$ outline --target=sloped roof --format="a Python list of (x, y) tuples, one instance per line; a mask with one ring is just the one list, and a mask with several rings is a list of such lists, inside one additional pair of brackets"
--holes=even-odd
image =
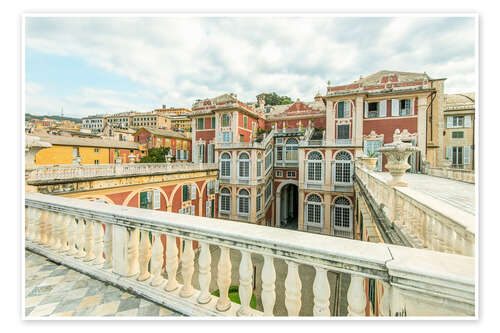
[(54, 145), (77, 146), (93, 147), (116, 148), (135, 149), (139, 149), (139, 144), (134, 142), (120, 141), (116, 140), (88, 138), (75, 137), (69, 136), (47, 135), (43, 135), (37, 134), (41, 141), (48, 142)]
[(271, 107), (271, 111), (268, 113), (263, 113), (268, 117), (277, 117), (281, 115), (286, 116), (300, 115), (300, 113), (310, 112), (311, 114), (316, 113), (322, 113), (326, 111), (326, 107), (324, 103), (320, 100), (316, 100), (311, 102), (303, 102), (298, 99), (295, 103), (283, 105), (276, 105), (266, 106), (263, 108)]
[(472, 93), (452, 94), (445, 94), (445, 110), (471, 109), (475, 109), (475, 93), (471, 92)]
[(364, 78), (360, 78), (359, 80), (354, 81), (354, 83), (361, 83), (364, 85), (370, 85), (377, 84), (381, 82), (382, 78), (389, 76), (396, 75), (399, 83), (404, 82), (410, 82), (428, 79), (429, 81), (430, 77), (426, 73), (422, 73), (408, 72), (397, 71), (381, 70)]
[(154, 135), (168, 137), (185, 139), (189, 139), (182, 133), (181, 133), (174, 131), (165, 129), (161, 129), (149, 127), (140, 127), (136, 132), (136, 133), (143, 129), (149, 132)]

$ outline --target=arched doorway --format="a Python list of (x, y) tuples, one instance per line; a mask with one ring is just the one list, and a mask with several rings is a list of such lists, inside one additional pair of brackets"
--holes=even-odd
[(277, 198), (279, 201), (277, 204), (277, 208), (279, 211), (276, 215), (277, 219), (279, 219), (276, 224), (278, 226), (282, 228), (294, 230), (298, 230), (298, 188), (297, 184), (291, 183), (287, 183), (278, 189), (278, 194)]

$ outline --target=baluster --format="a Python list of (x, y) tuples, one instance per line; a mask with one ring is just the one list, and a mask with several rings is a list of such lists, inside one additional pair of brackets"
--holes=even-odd
[(96, 257), (94, 251), (94, 223), (92, 220), (88, 219), (84, 221), (86, 225), (85, 232), (85, 239), (86, 243), (85, 244), (86, 258), (85, 256), (84, 261), (91, 261), (95, 259)]
[(181, 269), (183, 280), (183, 286), (180, 291), (180, 296), (185, 298), (190, 297), (194, 294), (194, 290), (192, 286), (192, 276), (194, 272), (194, 253), (192, 244), (192, 240), (184, 240), (184, 249), (182, 255), (182, 271)]
[(78, 250), (75, 256), (75, 257), (80, 258), (82, 258), (86, 256), (86, 252), (84, 251), (85, 237), (85, 226), (84, 219), (82, 218), (78, 218), (78, 223), (76, 229), (76, 244), (78, 248)]
[(285, 282), (285, 305), (287, 310), (288, 316), (298, 316), (301, 308), (301, 288), (302, 286), (298, 270), (298, 264), (294, 262), (290, 261), (286, 261), (288, 268), (287, 276)]
[(53, 222), (55, 213), (51, 211), (49, 211), (47, 217), (47, 219), (45, 221), (45, 231), (46, 239), (45, 243), (42, 244), (48, 246), (52, 246), (53, 242), (53, 234), (52, 236), (53, 230)]
[(105, 262), (103, 266), (103, 268), (107, 269), (112, 268), (112, 232), (113, 228), (111, 224), (104, 224), (105, 228), (104, 241), (104, 248)]
[(151, 272), (153, 276), (151, 283), (152, 286), (158, 286), (162, 284), (164, 280), (162, 276), (163, 252), (163, 245), (161, 241), (161, 233), (153, 233), (154, 239), (152, 248), (151, 267)]
[(313, 284), (314, 302), (313, 313), (314, 316), (331, 316), (329, 305), (330, 291), (330, 287), (327, 276), (327, 271), (324, 269), (319, 267), (315, 267), (316, 273), (315, 278)]
[(70, 215), (66, 214), (62, 214), (60, 234), (60, 239), (61, 245), (59, 249), (60, 252), (65, 252), (69, 250), (68, 241), (68, 228), (70, 223), (71, 217)]
[(104, 254), (104, 235), (103, 224), (95, 220), (94, 224), (94, 228), (95, 250), (95, 254), (96, 258), (94, 262), (93, 263), (97, 265), (103, 264), (105, 261), (103, 254)]
[(139, 256), (140, 273), (137, 280), (142, 281), (147, 280), (151, 275), (148, 269), (148, 267), (152, 254), (152, 250), (151, 243), (149, 237), (149, 231), (141, 230), (140, 233)]
[(380, 315), (383, 316), (391, 316), (390, 302), (391, 298), (391, 287), (389, 283), (385, 281), (382, 281), (383, 291), (383, 295), (380, 301), (379, 305)]
[(40, 222), (42, 215), (42, 210), (38, 208), (33, 208), (33, 213), (32, 232), (32, 236), (31, 241), (34, 242), (39, 242), (40, 236)]
[(176, 243), (176, 237), (172, 236), (167, 236), (166, 253), (166, 268), (168, 280), (166, 285), (165, 290), (170, 292), (178, 288), (178, 283), (176, 277), (178, 266), (178, 251)]
[(220, 257), (218, 265), (218, 270), (217, 283), (219, 290), (220, 297), (219, 298), (216, 305), (216, 309), (221, 312), (227, 311), (231, 306), (231, 301), (229, 300), (228, 293), (231, 281), (231, 264), (230, 257), (229, 248), (220, 246)]
[(69, 250), (68, 255), (73, 256), (77, 256), (75, 255), (79, 252), (76, 248), (77, 244), (77, 231), (78, 226), (75, 217), (70, 215), (69, 223), (68, 228), (68, 236)]
[(127, 247), (127, 259), (128, 257), (127, 267), (128, 269), (127, 276), (131, 276), (136, 275), (139, 271), (139, 257), (138, 253), (139, 241), (139, 229), (135, 228), (127, 228), (129, 235)]
[(365, 316), (366, 303), (367, 301), (364, 286), (364, 278), (360, 276), (355, 275), (351, 275), (351, 280), (350, 285), (348, 289), (347, 295), (348, 305), (348, 316)]
[(61, 234), (62, 230), (63, 218), (64, 217), (62, 213), (54, 213), (53, 226), (53, 244), (52, 248), (55, 250), (59, 250), (62, 244), (61, 243)]
[(264, 316), (273, 316), (273, 311), (276, 297), (275, 292), (275, 283), (276, 275), (272, 257), (264, 254), (264, 263), (262, 273), (262, 294), (261, 296), (264, 309)]
[(449, 253), (456, 254), (460, 252), (457, 249), (457, 234), (454, 228), (451, 228), (449, 235)]
[(203, 304), (208, 303), (211, 299), (211, 295), (209, 289), (211, 278), (211, 254), (209, 248), (209, 244), (204, 242), (200, 242), (201, 250), (200, 248), (199, 263), (199, 276), (200, 294), (198, 298), (198, 303)]
[(242, 256), (239, 269), (240, 283), (239, 288), (238, 288), (241, 306), (237, 312), (237, 316), (246, 316), (250, 315), (250, 302), (252, 294), (252, 282), (253, 268), (251, 258), (251, 254), (246, 251), (241, 251)]

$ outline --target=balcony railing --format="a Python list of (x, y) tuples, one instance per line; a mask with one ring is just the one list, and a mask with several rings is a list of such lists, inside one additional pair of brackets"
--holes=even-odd
[(474, 216), (464, 211), (459, 210), (443, 202), (439, 202), (433, 198), (407, 187), (392, 187), (377, 173), (356, 165), (355, 173), (371, 195), (379, 205), (383, 206), (383, 210), (386, 215), (407, 237), (416, 246), (430, 249), (436, 251), (474, 256), (475, 236), (475, 220)]
[(217, 141), (215, 144), (215, 148), (218, 149), (239, 149), (252, 148), (265, 149), (267, 146), (271, 141), (273, 137), (275, 132), (273, 130), (265, 136), (265, 138), (260, 142), (254, 141), (256, 140), (249, 142), (235, 142), (237, 143), (229, 142), (223, 142)]
[(217, 163), (187, 163), (181, 162), (179, 163), (140, 163), (118, 164), (80, 165), (56, 165), (38, 166), (29, 176), (29, 181), (60, 180), (80, 178), (109, 177), (113, 176), (144, 175), (198, 171), (204, 171), (218, 169)]
[(445, 168), (425, 168), (425, 173), (428, 175), (438, 177), (451, 179), (471, 183), (475, 183), (475, 172), (472, 170), (455, 169)]
[[(380, 280), (384, 290), (379, 305), (381, 316), (404, 314), (409, 316), (430, 315), (474, 316), (475, 310), (474, 258), (386, 244), (362, 242), (328, 236), (304, 233), (276, 228), (200, 217), (119, 206), (35, 193), (26, 195), (26, 247), (55, 261), (128, 290), (187, 315), (220, 316), (271, 316), (276, 313), (275, 305), (277, 297), (284, 301), (288, 316), (298, 316), (302, 306), (301, 298), (302, 288), (299, 265), (310, 266), (315, 270), (312, 312), (314, 316), (331, 316), (329, 271), (351, 274), (346, 303), (349, 316), (364, 316), (369, 301), (365, 289), (365, 278)], [(253, 270), (252, 259), (254, 255), (263, 256), (263, 268), (256, 279), (262, 281), (261, 299), (263, 312), (249, 308), (253, 290)], [(212, 296), (210, 288), (212, 261), (209, 245), (219, 247), (220, 253), (217, 269), (217, 285), (221, 297)], [(276, 276), (275, 263), (276, 259), (284, 259), (288, 268), (283, 295), (276, 293)], [(232, 283), (238, 284), (241, 305), (231, 302), (228, 296), (228, 289)], [(231, 267), (230, 249), (241, 253), (240, 267)], [(199, 290), (193, 287), (193, 272), (198, 274)], [(232, 270), (239, 270), (239, 281), (231, 281)], [(194, 242), (199, 244), (199, 256), (195, 265)], [(183, 284), (177, 280), (180, 262)], [(176, 244), (176, 238), (182, 239), (184, 246)], [(164, 262), (167, 279), (162, 275)], [(166, 238), (166, 251), (161, 238)], [(421, 307), (422, 299), (426, 305)]]

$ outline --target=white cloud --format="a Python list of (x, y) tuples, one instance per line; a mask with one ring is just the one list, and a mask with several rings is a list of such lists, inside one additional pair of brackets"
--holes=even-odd
[[(139, 18), (28, 18), (26, 46), (45, 53), (77, 57), (91, 65), (135, 81), (151, 90), (143, 98), (151, 98), (151, 104), (134, 105), (130, 97), (121, 95), (111, 87), (109, 91), (84, 90), (81, 96), (61, 96), (60, 99), (70, 103), (81, 112), (98, 110), (97, 105), (107, 108), (106, 112), (126, 106), (130, 109), (165, 104), (189, 108), (195, 99), (209, 97), (228, 92), (235, 92), (243, 101), (253, 101), (258, 93), (271, 91), (310, 101), (318, 90), (324, 93), (328, 79), (335, 84), (342, 84), (383, 69), (424, 72), (434, 77), (448, 76), (447, 88), (471, 91), (474, 87), (474, 43), (474, 20), (400, 17), (395, 19), (378, 18)], [(37, 103), (48, 108), (41, 92), (37, 91)], [(84, 107), (94, 102), (96, 107)]]

